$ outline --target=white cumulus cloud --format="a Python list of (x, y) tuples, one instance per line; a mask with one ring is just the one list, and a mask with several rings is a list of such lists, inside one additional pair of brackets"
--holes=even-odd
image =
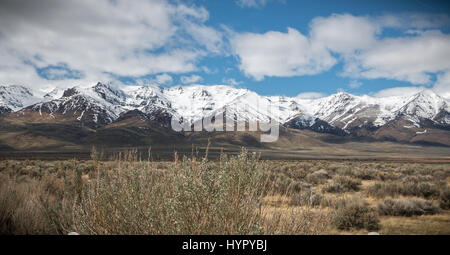
[(251, 76), (257, 80), (262, 80), (266, 76), (271, 76), (288, 77), (302, 75), (310, 75), (319, 73), (328, 69), (334, 65), (336, 61), (325, 48), (320, 45), (312, 44), (309, 39), (293, 28), (288, 28), (287, 34), (273, 30), (263, 34), (247, 33), (236, 34), (231, 40), (231, 45), (234, 52), (240, 59), (240, 63), (239, 67), (247, 76)]
[(314, 99), (321, 98), (327, 96), (327, 94), (319, 92), (305, 92), (298, 94), (296, 97), (300, 99)]
[(433, 89), (436, 93), (449, 100), (450, 100), (450, 71), (445, 72), (437, 76), (437, 81), (434, 85)]
[[(287, 33), (272, 31), (260, 34), (252, 33), (236, 33), (232, 35), (231, 45), (233, 52), (239, 59), (239, 67), (246, 75), (260, 81), (266, 77), (286, 77), (318, 74), (328, 70), (339, 61), (343, 64), (343, 69), (338, 73), (343, 76), (351, 78), (349, 88), (356, 88), (362, 85), (361, 79), (387, 79), (407, 82), (411, 85), (430, 87), (435, 91), (443, 95), (450, 92), (449, 82), (450, 64), (450, 35), (444, 32), (443, 28), (449, 28), (450, 17), (446, 14), (399, 13), (376, 16), (357, 16), (349, 14), (333, 14), (327, 17), (316, 17), (309, 23), (309, 32), (306, 36), (293, 28), (288, 28)], [(386, 34), (386, 29), (394, 29), (400, 33)], [(390, 93), (405, 90), (405, 88), (395, 89), (381, 93)]]
[(370, 79), (383, 78), (409, 82), (413, 84), (426, 84), (431, 82), (431, 78), (430, 73), (436, 73), (450, 69), (450, 36), (437, 31), (428, 31), (417, 36), (413, 36), (396, 38), (388, 38), (379, 40), (375, 46), (360, 53), (354, 56), (352, 64), (357, 68), (347, 71), (346, 75), (366, 78)]
[(241, 81), (237, 81), (233, 78), (223, 78), (222, 81), (224, 83), (227, 85), (236, 86), (242, 84), (242, 82)]
[(407, 86), (405, 87), (395, 87), (382, 90), (378, 91), (377, 93), (373, 94), (373, 96), (377, 97), (381, 97), (400, 96), (408, 96), (413, 95), (427, 88), (423, 87), (420, 86), (418, 87), (411, 86)]
[(184, 84), (191, 84), (200, 82), (204, 79), (200, 76), (196, 75), (193, 75), (189, 76), (184, 76), (180, 77), (180, 81)]
[(158, 84), (171, 84), (173, 80), (172, 76), (169, 75), (165, 73), (163, 74), (161, 74), (156, 76), (156, 80)]
[(354, 89), (358, 88), (362, 86), (362, 82), (361, 82), (357, 80), (351, 80), (349, 84), (349, 87), (353, 89)]
[(243, 8), (246, 7), (258, 8), (266, 5), (268, 1), (269, 0), (236, 0), (236, 4)]
[(369, 18), (355, 16), (348, 14), (334, 14), (329, 17), (320, 17), (313, 19), (310, 25), (310, 32), (311, 40), (316, 44), (320, 44), (335, 52), (345, 54), (355, 52), (353, 51), (367, 48), (373, 45), (376, 41), (376, 35), (380, 32), (380, 28), (377, 24), (372, 22)]
[[(188, 6), (179, 2), (172, 3), (165, 0), (137, 0), (133, 1), (117, 0), (113, 1), (107, 0), (67, 0), (63, 1), (55, 0), (28, 1), (24, 0), (5, 0), (0, 2), (0, 82), (8, 84), (19, 83), (31, 86), (74, 82), (81, 83), (93, 82), (104, 79), (109, 80), (119, 76), (137, 77), (161, 73), (184, 73), (198, 70), (197, 62), (211, 51), (217, 52), (221, 46), (221, 34), (203, 23), (210, 17), (208, 11), (202, 7)], [(47, 80), (34, 70), (61, 65), (71, 70), (75, 70), (81, 74), (81, 79)]]

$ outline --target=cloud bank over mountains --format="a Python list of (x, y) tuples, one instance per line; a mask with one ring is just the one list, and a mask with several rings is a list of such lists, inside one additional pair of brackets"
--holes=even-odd
[[(137, 83), (148, 82), (165, 85), (198, 83), (205, 80), (202, 76), (208, 69), (200, 61), (209, 58), (233, 57), (235, 67), (246, 76), (259, 82), (268, 77), (290, 77), (321, 74), (337, 68), (336, 75), (349, 78), (353, 87), (361, 86), (361, 80), (384, 79), (406, 82), (411, 87), (391, 88), (378, 92), (379, 95), (394, 95), (427, 87), (450, 99), (450, 36), (447, 32), (450, 25), (450, 16), (415, 13), (389, 14), (378, 16), (356, 16), (348, 13), (317, 17), (311, 20), (307, 31), (303, 33), (297, 28), (289, 27), (281, 31), (272, 30), (259, 33), (235, 30), (227, 24), (213, 26), (209, 24), (210, 12), (202, 6), (162, 0), (112, 1), (69, 0), (65, 1), (51, 0), (34, 1), (18, 0), (5, 0), (0, 3), (0, 84), (21, 84), (42, 89), (55, 86), (64, 87), (114, 80), (128, 76)], [(239, 7), (251, 7), (262, 8), (267, 4), (267, 0), (237, 0)], [(236, 77), (227, 77), (221, 80), (235, 86), (242, 83)]]
[[(232, 48), (240, 60), (239, 68), (247, 75), (259, 80), (272, 76), (288, 77), (292, 76), (317, 74), (328, 70), (340, 61), (345, 65), (340, 75), (356, 79), (373, 79), (382, 78), (408, 82), (415, 85), (432, 85), (432, 74), (437, 75), (437, 80), (432, 88), (448, 97), (450, 90), (449, 78), (450, 74), (450, 35), (443, 33), (435, 27), (443, 26), (442, 19), (435, 20), (426, 15), (367, 17), (358, 17), (348, 14), (335, 14), (328, 17), (319, 17), (311, 20), (309, 35), (304, 35), (294, 28), (288, 28), (286, 32), (270, 31), (263, 34), (245, 33), (235, 35), (232, 41)], [(379, 37), (383, 30), (388, 28), (415, 29), (413, 35), (410, 31), (399, 37)]]

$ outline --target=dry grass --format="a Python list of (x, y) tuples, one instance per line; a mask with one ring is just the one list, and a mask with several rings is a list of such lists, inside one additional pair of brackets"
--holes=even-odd
[(396, 199), (387, 198), (380, 202), (377, 206), (378, 213), (382, 215), (400, 216), (404, 216), (408, 217), (416, 215), (431, 215), (436, 214), (440, 212), (439, 208), (437, 206), (433, 205), (433, 201), (420, 199), (416, 198)]
[(410, 217), (406, 218), (404, 217), (381, 217), (381, 225), (380, 234), (391, 234), (396, 235), (400, 234), (407, 235), (450, 235), (450, 216), (448, 212), (440, 215), (426, 215)]
[[(361, 234), (376, 230), (383, 234), (446, 234), (450, 233), (449, 190), (450, 171), (448, 164), (346, 161), (265, 161), (244, 150), (238, 156), (228, 157), (224, 155), (217, 161), (210, 161), (205, 158), (175, 158), (174, 162), (162, 162), (142, 161), (136, 151), (121, 153), (109, 161), (100, 161), (101, 154), (93, 149), (90, 161), (48, 161), (28, 160), (22, 161), (6, 160), (0, 161), (0, 232), (4, 234), (66, 234), (74, 230), (84, 234)], [(431, 212), (435, 215), (414, 216)]]

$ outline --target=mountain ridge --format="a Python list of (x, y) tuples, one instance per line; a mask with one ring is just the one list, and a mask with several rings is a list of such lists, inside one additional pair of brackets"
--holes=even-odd
[[(168, 88), (154, 85), (144, 86), (118, 86), (114, 84), (99, 82), (93, 86), (77, 86), (61, 91), (55, 89), (42, 96), (35, 94), (28, 88), (21, 86), (0, 86), (0, 122), (17, 123), (18, 118), (23, 123), (32, 122), (54, 122), (85, 126), (94, 129), (104, 127), (129, 116), (142, 116), (138, 114), (125, 114), (131, 111), (139, 111), (149, 120), (170, 129), (170, 122), (172, 118), (192, 123), (197, 122), (206, 117), (213, 117), (227, 109), (227, 115), (236, 121), (253, 122), (267, 122), (273, 119), (288, 128), (303, 129), (340, 136), (367, 137), (405, 142), (435, 142), (450, 146), (450, 142), (438, 137), (443, 135), (447, 136), (450, 129), (450, 102), (430, 90), (424, 90), (412, 95), (385, 97), (378, 98), (365, 95), (359, 96), (341, 92), (321, 98), (309, 99), (281, 96), (262, 96), (250, 90), (223, 85), (208, 86), (204, 85), (178, 86)], [(260, 107), (263, 105), (272, 105), (268, 108)]]

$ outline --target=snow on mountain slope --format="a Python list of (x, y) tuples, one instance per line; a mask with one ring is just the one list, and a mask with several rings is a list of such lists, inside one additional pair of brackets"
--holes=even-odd
[(164, 90), (164, 94), (168, 100), (172, 103), (173, 110), (180, 116), (186, 119), (194, 121), (198, 120), (213, 113), (215, 110), (222, 109), (224, 106), (229, 105), (239, 97), (244, 95), (249, 92), (244, 89), (237, 89), (232, 87), (220, 85), (214, 86), (193, 85), (191, 86), (182, 87), (180, 86)]
[(233, 119), (239, 122), (255, 122), (257, 121), (267, 123), (271, 121), (275, 121), (280, 123), (284, 123), (289, 119), (303, 112), (302, 111), (297, 103), (292, 98), (279, 96), (268, 97), (262, 96), (252, 91), (242, 89), (235, 91), (229, 91), (228, 98), (233, 100), (223, 101), (219, 104), (214, 105), (219, 107), (218, 109), (210, 108), (209, 116), (223, 113), (229, 118)]
[(56, 88), (54, 88), (54, 89), (44, 94), (43, 99), (45, 101), (52, 101), (50, 100), (61, 98), (63, 96), (64, 90)]
[(119, 87), (115, 86), (112, 84), (104, 84), (99, 82), (93, 88), (89, 88), (82, 90), (85, 93), (95, 98), (99, 97), (109, 104), (116, 106), (124, 106), (127, 96)]
[(449, 109), (449, 105), (446, 100), (429, 90), (424, 90), (410, 97), (408, 102), (396, 111), (397, 115), (406, 115), (412, 123), (416, 123), (420, 122), (420, 118), (435, 120), (436, 116), (443, 111), (447, 111), (447, 116), (444, 117), (441, 124), (450, 124), (448, 116)]
[(278, 115), (274, 108), (266, 107), (272, 102), (268, 98), (261, 96), (254, 92), (250, 91), (243, 91), (245, 92), (236, 97), (231, 101), (227, 103), (223, 103), (221, 107), (211, 112), (211, 115), (216, 115), (222, 113), (226, 114), (227, 118), (235, 120), (238, 122), (246, 122), (250, 121), (257, 122), (255, 121), (264, 122), (269, 122), (271, 117), (278, 121)]
[(12, 111), (16, 111), (24, 107), (40, 101), (41, 99), (37, 97), (27, 88), (22, 86), (16, 85), (9, 86), (0, 86), (0, 107), (5, 109), (9, 108)]
[(326, 97), (313, 100), (309, 100), (306, 105), (303, 101), (301, 104), (307, 110), (309, 114), (326, 121), (332, 123), (338, 121), (344, 117), (348, 117), (349, 111), (361, 104), (361, 100), (354, 96), (343, 92), (339, 92), (339, 93)]
[(41, 97), (35, 96), (29, 89), (19, 86), (0, 86), (0, 112), (15, 111), (27, 106), (31, 110), (41, 113), (45, 112), (51, 115), (55, 113), (84, 122), (91, 122), (98, 126), (109, 124), (127, 111), (138, 110), (150, 116), (167, 121), (167, 116), (173, 116), (192, 122), (200, 120), (204, 117), (215, 115), (222, 112), (226, 109), (229, 117), (249, 121), (269, 121), (271, 118), (281, 123), (286, 123), (295, 117), (297, 121), (290, 124), (311, 127), (319, 120), (344, 130), (352, 130), (363, 127), (380, 127), (400, 116), (408, 118), (412, 125), (419, 125), (420, 119), (428, 119), (443, 125), (450, 125), (449, 103), (443, 98), (428, 89), (411, 96), (377, 97), (352, 95), (344, 92), (340, 92), (329, 96), (315, 99), (305, 99), (293, 97), (275, 96), (262, 96), (252, 91), (223, 85), (207, 86), (202, 85), (180, 86), (167, 88), (155, 85), (141, 86), (122, 86), (111, 84), (98, 83), (89, 87), (75, 87), (64, 91), (56, 89), (50, 91)]
[[(401, 115), (405, 115), (410, 116), (411, 121), (416, 122), (421, 118), (435, 119), (438, 114), (444, 110), (448, 112), (448, 104), (446, 100), (429, 90), (425, 90), (412, 96), (400, 96), (380, 98), (372, 97), (365, 95), (361, 96), (357, 96), (342, 92), (323, 98), (309, 100), (305, 99), (297, 99), (297, 102), (306, 113), (340, 127), (344, 129), (348, 129), (365, 125), (369, 125), (377, 127), (381, 126)], [(444, 115), (443, 121), (450, 119)]]
[(269, 97), (269, 99), (274, 106), (276, 106), (277, 107), (272, 107), (272, 111), (276, 113), (277, 119), (280, 123), (283, 123), (295, 116), (302, 114), (304, 115), (306, 108), (303, 107), (293, 98), (281, 96), (276, 96), (278, 97)]
[(92, 123), (91, 126), (96, 127), (108, 124), (110, 123), (119, 117), (120, 113), (124, 111), (121, 105), (121, 100), (123, 98), (120, 90), (113, 90), (106, 85), (100, 83), (95, 86), (89, 88), (75, 87), (64, 91), (64, 92), (61, 98), (35, 104), (28, 107), (25, 109), (39, 112), (42, 116), (42, 113), (46, 113), (56, 118), (55, 114), (57, 114), (68, 117), (74, 118), (78, 121), (83, 122)]

